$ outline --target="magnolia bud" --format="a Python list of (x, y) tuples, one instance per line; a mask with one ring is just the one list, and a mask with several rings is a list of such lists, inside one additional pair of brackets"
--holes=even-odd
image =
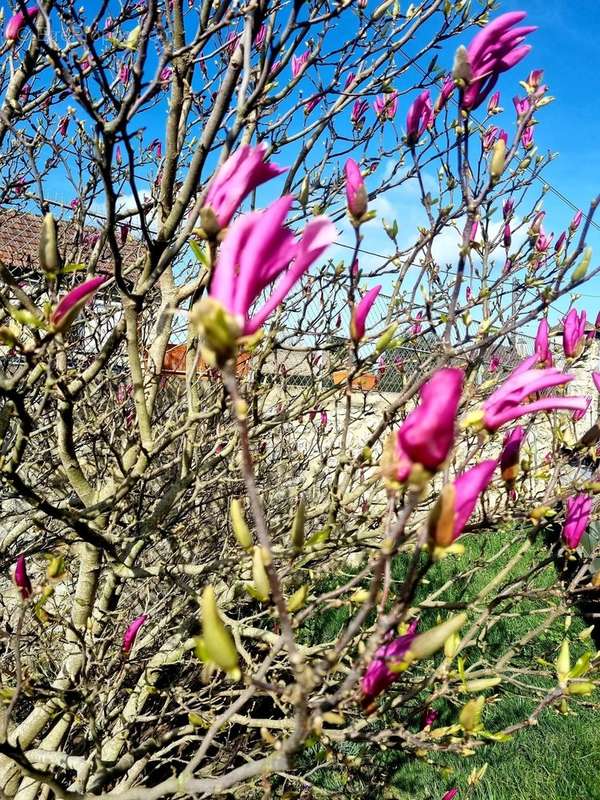
[(392, 323), (382, 334), (377, 341), (376, 346), (376, 352), (380, 353), (386, 350), (393, 338), (397, 328), (397, 323)]
[(578, 266), (575, 269), (572, 275), (572, 282), (576, 282), (583, 279), (587, 272), (589, 265), (591, 261), (592, 253), (592, 247), (586, 247), (583, 253), (582, 259)]
[(466, 46), (460, 45), (455, 52), (454, 61), (452, 71), (452, 76), (454, 80), (465, 85), (469, 84), (472, 80), (473, 76), (468, 53)]
[(594, 691), (595, 687), (594, 683), (588, 682), (580, 682), (576, 683), (570, 683), (565, 692), (570, 695), (586, 695), (590, 694)]
[(555, 664), (557, 676), (561, 684), (564, 684), (568, 678), (571, 667), (570, 656), (569, 643), (566, 639), (562, 642), (560, 651)]
[(494, 144), (492, 157), (490, 163), (489, 169), (492, 180), (496, 180), (501, 176), (505, 166), (506, 146), (504, 139), (498, 139)]
[(465, 624), (467, 617), (466, 613), (462, 613), (452, 617), (445, 622), (415, 637), (407, 654), (407, 659), (412, 661), (425, 659), (431, 656), (443, 647), (447, 639), (461, 628)]
[(238, 667), (238, 656), (233, 639), (221, 619), (216, 601), (213, 587), (209, 585), (204, 588), (201, 603), (203, 638), (203, 646), (206, 654), (211, 661), (224, 670), (232, 674), (239, 674)]
[(294, 550), (298, 552), (301, 551), (304, 545), (305, 510), (305, 505), (303, 500), (300, 500), (295, 513), (291, 531), (291, 540)]
[(253, 552), (253, 563), (252, 568), (253, 588), (257, 598), (263, 602), (269, 599), (270, 593), (270, 585), (268, 575), (265, 566), (264, 550), (256, 545)]
[(308, 593), (308, 587), (305, 585), (303, 585), (291, 595), (287, 602), (287, 609), (289, 613), (293, 613), (299, 609), (305, 604)]
[(471, 681), (467, 681), (462, 688), (461, 691), (468, 692), (480, 692), (496, 686), (501, 683), (501, 677), (494, 677), (496, 678), (479, 679)]
[(485, 698), (482, 696), (467, 702), (461, 711), (459, 717), (459, 722), (465, 732), (469, 733), (474, 732), (481, 728), (481, 718), (483, 709), (485, 702)]
[(57, 232), (55, 219), (51, 213), (47, 213), (43, 219), (39, 243), (39, 260), (42, 270), (51, 278), (55, 278), (59, 270), (60, 261), (57, 242)]
[(232, 527), (235, 537), (240, 545), (245, 550), (251, 550), (253, 543), (253, 538), (244, 518), (240, 502), (239, 500), (234, 498), (231, 502), (230, 507), (230, 518)]

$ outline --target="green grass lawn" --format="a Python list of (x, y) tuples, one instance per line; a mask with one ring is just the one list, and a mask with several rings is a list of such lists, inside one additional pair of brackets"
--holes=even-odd
[[(553, 707), (542, 712), (538, 725), (520, 732), (507, 742), (486, 745), (467, 757), (441, 752), (417, 758), (398, 747), (382, 751), (364, 744), (351, 743), (325, 748), (316, 742), (303, 753), (307, 764), (321, 764), (310, 776), (312, 797), (418, 800), (440, 800), (448, 788), (459, 788), (458, 800), (600, 800), (600, 713), (594, 707), (598, 700), (597, 692), (582, 701), (569, 700), (569, 712), (565, 716)], [(495, 554), (514, 536), (514, 531), (465, 537), (466, 553), (459, 558), (450, 558), (437, 563), (428, 574), (429, 584), (417, 598), (449, 579), (454, 578), (443, 596), (444, 601), (458, 602), (474, 596), (517, 551), (523, 539), (510, 546), (499, 560), (492, 563)], [(543, 590), (552, 586), (556, 578), (554, 565), (550, 564), (533, 577), (530, 585), (540, 590), (538, 598), (519, 601), (509, 609), (487, 635), (487, 652), (502, 651), (537, 624), (536, 609), (552, 601)], [(486, 705), (484, 719), (486, 730), (496, 731), (526, 718), (533, 705), (511, 687), (502, 684)], [(553, 662), (565, 631), (564, 620), (560, 619), (520, 653), (515, 664), (531, 664), (537, 657)], [(308, 625), (305, 639), (315, 641), (330, 638), (342, 627), (349, 613), (346, 608), (326, 613)], [(538, 540), (511, 572), (512, 576), (524, 574), (548, 554), (547, 545)], [(568, 635), (572, 643), (573, 660), (589, 645), (578, 641), (578, 634), (585, 624), (574, 614)], [(456, 708), (441, 708), (441, 725), (456, 721)], [(396, 580), (401, 581), (406, 567), (405, 559), (398, 558), (392, 571)], [(469, 785), (469, 775), (487, 764), (487, 772), (475, 786)], [(422, 615), (423, 629), (434, 623), (433, 612)], [(467, 578), (463, 574), (465, 566), (477, 566)], [(474, 658), (479, 654), (471, 653), (466, 659)]]

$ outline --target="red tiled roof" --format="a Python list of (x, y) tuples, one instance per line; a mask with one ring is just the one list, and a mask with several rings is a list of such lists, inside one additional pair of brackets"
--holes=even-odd
[[(0, 259), (9, 267), (20, 271), (38, 267), (38, 246), (42, 220), (41, 216), (12, 209), (0, 209)], [(92, 252), (94, 244), (93, 238), (101, 229), (88, 226), (82, 228), (71, 221), (57, 220), (59, 248), (65, 264), (74, 263), (86, 263)], [(121, 251), (124, 268), (132, 266), (140, 254), (143, 246), (141, 242), (130, 234)], [(97, 271), (112, 273), (114, 269), (114, 263), (109, 246), (105, 245), (97, 264)]]

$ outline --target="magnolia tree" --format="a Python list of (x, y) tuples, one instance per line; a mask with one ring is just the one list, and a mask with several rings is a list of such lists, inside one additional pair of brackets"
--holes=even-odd
[[(567, 392), (576, 367), (584, 376), (597, 331), (580, 308), (560, 320), (551, 308), (596, 273), (586, 241), (596, 202), (555, 238), (544, 230), (544, 157), (533, 140), (550, 98), (540, 70), (520, 73), (534, 31), (521, 11), (489, 17), (493, 2), (425, 0), (400, 10), (398, 3), (336, 2), (106, 2), (87, 8), (60, 0), (29, 6), (19, 1), (7, 23), (1, 64), (0, 175), (2, 230), (28, 234), (2, 247), (0, 342), (2, 625), (0, 786), (5, 797), (110, 797), (309, 796), (326, 772), (370, 797), (383, 791), (393, 764), (385, 750), (420, 756), (439, 751), (464, 754), (534, 724), (546, 709), (571, 710), (592, 701), (599, 674), (593, 613), (596, 562), (590, 526), (594, 508), (597, 425), (590, 427), (590, 398)], [(523, 716), (508, 727), (494, 726), (493, 709), (516, 696), (525, 699)], [(397, 197), (412, 198), (411, 223), (380, 218)], [(508, 620), (525, 613), (518, 637), (499, 636)], [(502, 108), (498, 79), (519, 94)], [(538, 330), (524, 348), (517, 333)], [(468, 788), (448, 786), (447, 799)]]

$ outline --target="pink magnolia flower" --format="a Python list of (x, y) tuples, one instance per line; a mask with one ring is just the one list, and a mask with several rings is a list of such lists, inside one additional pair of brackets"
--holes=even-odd
[(291, 66), (292, 74), (294, 78), (298, 77), (303, 71), (306, 67), (308, 61), (311, 55), (311, 51), (307, 50), (301, 55), (297, 57), (293, 55), (291, 62)]
[(420, 334), (422, 330), (422, 326), (421, 322), (423, 318), (423, 312), (419, 311), (416, 315), (414, 323), (411, 328), (411, 335), (415, 336)]
[(304, 108), (304, 113), (306, 117), (315, 109), (321, 99), (322, 100), (325, 96), (323, 92), (314, 95), (306, 101)]
[(420, 388), (420, 404), (410, 412), (396, 434), (397, 479), (403, 481), (407, 479), (414, 464), (420, 464), (430, 472), (435, 472), (446, 460), (453, 446), (455, 437), (455, 420), (461, 396), (464, 374), (462, 370), (457, 368), (443, 368), (436, 371), (428, 381)]
[(470, 242), (474, 242), (476, 239), (478, 231), (479, 225), (479, 220), (475, 219), (472, 224), (470, 232)]
[(570, 231), (574, 233), (578, 228), (583, 218), (583, 214), (581, 210), (578, 210), (574, 215), (570, 223), (569, 227)]
[(356, 306), (352, 309), (352, 313), (350, 325), (350, 334), (353, 341), (358, 342), (364, 337), (365, 333), (366, 319), (381, 289), (381, 285), (377, 285), (371, 289), (364, 295)]
[(394, 90), (390, 93), (377, 96), (374, 102), (374, 109), (377, 116), (381, 121), (389, 120), (393, 120), (397, 112), (398, 100), (398, 92)]
[(425, 711), (422, 717), (421, 724), (421, 729), (429, 727), (429, 728), (435, 723), (439, 716), (439, 713), (436, 709), (430, 708)]
[(577, 357), (582, 351), (585, 336), (586, 316), (586, 312), (582, 311), (580, 315), (574, 308), (569, 311), (564, 321), (563, 332), (563, 345), (565, 356), (569, 358)]
[(343, 89), (345, 92), (354, 81), (356, 76), (354, 72), (350, 72), (347, 76), (344, 82)]
[[(277, 200), (264, 210), (242, 215), (235, 220), (223, 241), (212, 278), (209, 295), (237, 320), (244, 335), (255, 333), (315, 260), (332, 244), (336, 237), (335, 226), (325, 217), (317, 217), (308, 223), (299, 239), (283, 224), (295, 199), (290, 194)], [(269, 297), (262, 306), (253, 316), (249, 317), (250, 308), (254, 302), (271, 283), (280, 276), (279, 281)]]
[(24, 12), (20, 11), (16, 12), (9, 20), (5, 29), (5, 39), (7, 43), (11, 44), (18, 40), (22, 31), (23, 31), (27, 24), (28, 19), (31, 21), (35, 20), (39, 12), (39, 7), (37, 5), (27, 7)]
[(320, 415), (320, 423), (321, 427), (326, 427), (328, 422), (328, 415), (326, 410), (321, 410)]
[(131, 622), (124, 633), (122, 646), (124, 653), (129, 653), (134, 643), (140, 629), (147, 620), (149, 615), (142, 614)]
[(425, 90), (418, 95), (409, 108), (406, 120), (406, 137), (408, 144), (415, 145), (433, 119), (433, 111), (429, 91)]
[(50, 321), (56, 329), (63, 330), (70, 326), (73, 321), (82, 308), (91, 300), (101, 285), (107, 280), (106, 276), (97, 276), (87, 280), (70, 291), (61, 299), (50, 315)]
[(260, 27), (254, 39), (254, 45), (257, 50), (261, 50), (264, 46), (266, 38), (267, 30), (267, 26), (263, 24)]
[(495, 355), (490, 359), (489, 369), (490, 373), (495, 373), (498, 369), (502, 362), (501, 356)]
[(514, 201), (510, 198), (503, 201), (503, 217), (505, 221), (511, 219), (514, 209)]
[(456, 87), (456, 83), (452, 75), (447, 75), (442, 86), (441, 92), (434, 105), (434, 113), (437, 114), (444, 108)]
[(365, 185), (360, 169), (354, 160), (350, 158), (346, 162), (344, 169), (345, 173), (345, 182), (347, 205), (349, 211), (352, 217), (357, 221), (361, 219), (367, 211), (368, 205), (368, 197)]
[(14, 581), (20, 593), (23, 600), (27, 600), (32, 594), (32, 585), (27, 573), (25, 555), (21, 555), (17, 560), (14, 572)]
[(528, 113), (530, 109), (531, 105), (531, 101), (529, 97), (520, 98), (516, 95), (513, 99), (513, 103), (517, 116), (518, 121)]
[(122, 153), (120, 145), (117, 145), (115, 151), (115, 159), (118, 166), (122, 164), (123, 159), (122, 157)]
[(267, 147), (264, 143), (255, 147), (248, 145), (242, 145), (225, 161), (217, 171), (210, 183), (204, 203), (204, 209), (210, 209), (219, 227), (224, 229), (229, 224), (233, 215), (248, 194), (260, 185), (287, 171), (287, 168), (282, 168), (264, 160)]
[(549, 342), (549, 325), (547, 319), (543, 318), (539, 323), (535, 339), (535, 352), (541, 365), (549, 367), (552, 366), (552, 357)]
[(19, 96), (19, 97), (23, 102), (27, 102), (28, 99), (31, 92), (31, 84), (27, 83), (25, 83), (20, 91)]
[(482, 104), (494, 87), (501, 73), (513, 67), (526, 56), (531, 49), (530, 45), (521, 45), (526, 35), (537, 29), (531, 26), (514, 27), (527, 16), (525, 12), (517, 11), (504, 14), (496, 18), (477, 33), (467, 48), (461, 48), (455, 69), (455, 77), (463, 81), (466, 86), (462, 93), (461, 105), (464, 110), (473, 110)]
[(63, 116), (59, 122), (58, 129), (59, 134), (64, 137), (67, 133), (70, 119), (69, 120), (69, 116)]
[(512, 241), (510, 223), (505, 223), (503, 231), (503, 242), (505, 249), (509, 249)]
[(582, 419), (588, 411), (592, 401), (592, 396), (585, 396), (586, 403), (585, 408), (574, 411), (572, 415), (572, 419), (576, 422)]
[(474, 509), (480, 494), (486, 489), (492, 478), (497, 465), (497, 460), (491, 459), (482, 462), (459, 476), (454, 482), (443, 487), (436, 505), (429, 520), (429, 534), (431, 542), (440, 547), (448, 547), (461, 535)]
[(157, 160), (160, 160), (162, 156), (162, 145), (159, 139), (156, 138), (149, 144), (147, 149), (150, 153), (154, 152)]
[(525, 150), (530, 149), (533, 145), (533, 138), (534, 132), (532, 126), (527, 126), (524, 130), (521, 137), (521, 144)]
[(500, 107), (499, 105), (500, 101), (500, 92), (496, 92), (492, 94), (488, 102), (487, 109), (487, 114), (491, 115), (499, 113)]
[(493, 146), (498, 136), (499, 130), (497, 126), (490, 126), (483, 135), (482, 141), (482, 145), (484, 150), (490, 150)]
[(121, 64), (118, 73), (118, 81), (125, 86), (129, 83), (130, 74), (130, 70), (129, 66), (125, 64)]
[(571, 550), (575, 550), (578, 546), (588, 526), (592, 509), (592, 499), (584, 493), (580, 493), (566, 499), (566, 510), (565, 521), (562, 532), (562, 539), (565, 547)]
[(161, 70), (159, 76), (159, 80), (161, 84), (165, 84), (169, 82), (173, 74), (173, 69), (167, 66)]
[(454, 787), (444, 794), (444, 795), (441, 800), (454, 800), (454, 799), (458, 794), (458, 788)]
[(538, 235), (542, 231), (543, 227), (543, 222), (545, 215), (545, 211), (542, 210), (537, 212), (535, 216), (531, 225), (530, 231), (531, 235)]
[(535, 69), (530, 72), (526, 82), (532, 89), (536, 89), (540, 87), (543, 79), (544, 71), (541, 69)]
[(539, 253), (546, 253), (550, 247), (554, 236), (553, 232), (547, 236), (542, 226), (536, 239), (535, 244), (535, 250)]
[(561, 373), (557, 368), (535, 369), (540, 357), (536, 354), (522, 361), (502, 385), (483, 403), (483, 426), (490, 431), (495, 431), (504, 424), (526, 415), (542, 411), (558, 410), (562, 409), (574, 411), (585, 407), (585, 397), (550, 396), (530, 402), (526, 402), (530, 395), (556, 386), (563, 385), (574, 379), (573, 375)]
[(350, 119), (354, 127), (362, 126), (364, 122), (365, 117), (368, 106), (368, 101), (366, 100), (356, 99), (353, 105)]
[(566, 232), (563, 231), (558, 238), (555, 244), (554, 249), (557, 255), (561, 253), (564, 247), (566, 239)]
[(416, 635), (418, 620), (412, 620), (406, 633), (388, 642), (377, 649), (372, 660), (369, 664), (361, 681), (361, 687), (364, 705), (369, 705), (380, 693), (384, 691), (400, 677), (400, 673), (392, 671), (388, 665), (400, 663), (410, 647)]
[(500, 467), (502, 479), (509, 484), (513, 484), (519, 472), (520, 456), (520, 451), (522, 443), (525, 437), (525, 431), (523, 427), (518, 425), (506, 434), (503, 443), (503, 447), (500, 458)]

